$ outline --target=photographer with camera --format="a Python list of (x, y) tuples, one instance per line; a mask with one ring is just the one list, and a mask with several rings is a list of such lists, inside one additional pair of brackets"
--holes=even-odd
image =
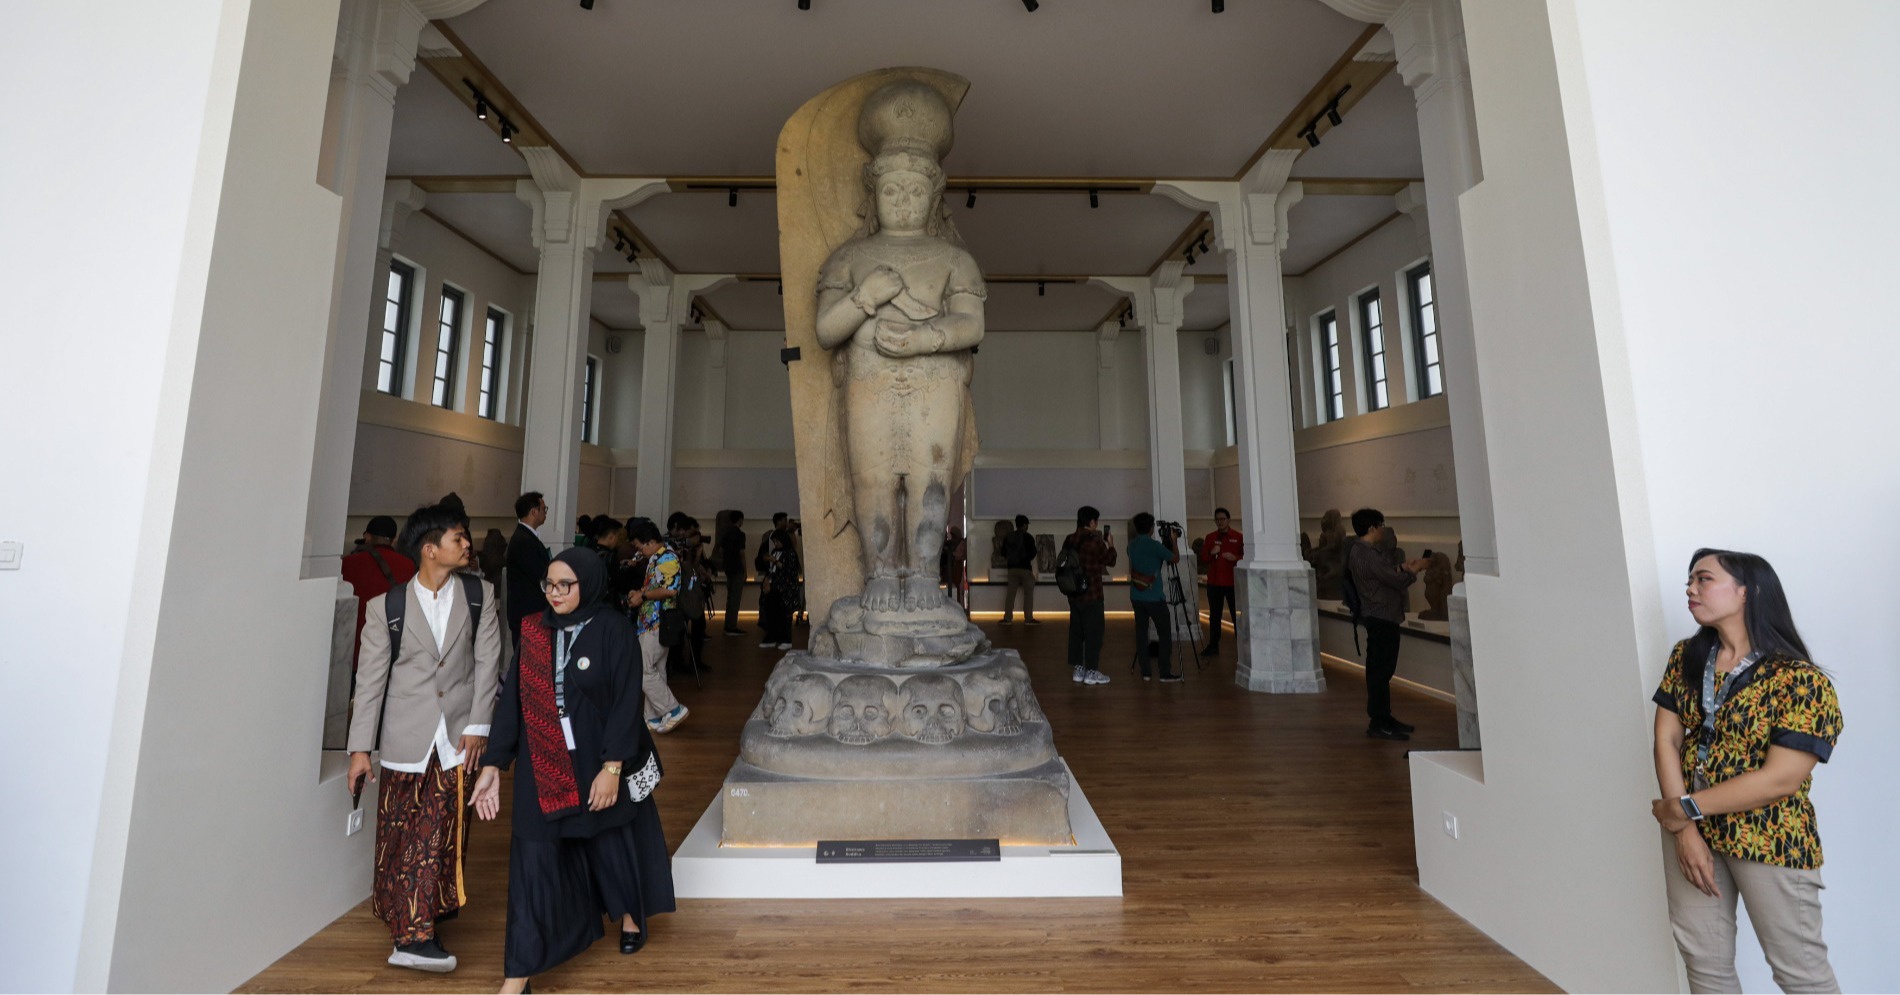
[(1184, 678), (1173, 670), (1171, 622), (1166, 587), (1161, 576), (1165, 567), (1179, 563), (1180, 556), (1176, 547), (1181, 528), (1177, 523), (1161, 523), (1161, 540), (1155, 539), (1156, 519), (1151, 513), (1143, 512), (1134, 517), (1132, 524), (1135, 534), (1128, 547), (1130, 596), (1136, 619), (1136, 652), (1142, 678), (1146, 682), (1153, 678), (1149, 649), (1150, 625), (1155, 626), (1158, 642), (1162, 683), (1178, 683)]

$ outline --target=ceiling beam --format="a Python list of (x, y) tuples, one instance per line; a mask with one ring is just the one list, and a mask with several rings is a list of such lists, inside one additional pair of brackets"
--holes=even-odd
[[(1360, 62), (1356, 57), (1384, 26), (1380, 24), (1370, 24), (1360, 33), (1328, 71), (1292, 110), (1265, 142), (1229, 180), (1240, 181), (1270, 149), (1304, 149), (1310, 146), (1300, 136), (1306, 124), (1321, 113), (1342, 87), (1351, 86), (1339, 103), (1342, 113), (1365, 96), (1378, 81), (1397, 65), (1394, 61)], [(1323, 137), (1331, 125), (1321, 117), (1317, 133)]]
[(1395, 196), (1410, 184), (1423, 180), (1403, 178), (1295, 178), (1303, 187), (1305, 196)]

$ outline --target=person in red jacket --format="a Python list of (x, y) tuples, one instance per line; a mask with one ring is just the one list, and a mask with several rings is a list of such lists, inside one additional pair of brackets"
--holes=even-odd
[(341, 566), (341, 576), (351, 585), (358, 600), (356, 627), (357, 638), (351, 657), (353, 667), (360, 648), (360, 634), (369, 602), (414, 577), (416, 570), (414, 562), (394, 549), (392, 544), (397, 534), (397, 524), (391, 516), (377, 516), (370, 520), (354, 552), (344, 557)]
[(1214, 656), (1220, 651), (1222, 632), (1223, 602), (1228, 613), (1232, 615), (1238, 639), (1239, 622), (1235, 597), (1235, 566), (1244, 552), (1242, 534), (1230, 527), (1231, 517), (1227, 508), (1217, 508), (1215, 512), (1216, 531), (1208, 535), (1201, 544), (1200, 555), (1206, 571), (1206, 584), (1210, 615), (1208, 642), (1201, 656)]

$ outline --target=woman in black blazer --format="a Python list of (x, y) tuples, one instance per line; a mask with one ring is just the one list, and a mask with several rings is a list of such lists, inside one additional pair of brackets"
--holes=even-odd
[(569, 549), (551, 562), (543, 588), (551, 608), (523, 620), (520, 650), (505, 679), (472, 800), (479, 817), (492, 820), (499, 812), (500, 772), (520, 757), (513, 793), (504, 993), (524, 991), (530, 978), (578, 954), (602, 935), (601, 914), (620, 920), (622, 954), (636, 953), (645, 943), (648, 917), (676, 909), (667, 848), (653, 798), (633, 799), (627, 779), (659, 763), (643, 715), (639, 647), (630, 623), (604, 600), (608, 582), (603, 562), (591, 550)]

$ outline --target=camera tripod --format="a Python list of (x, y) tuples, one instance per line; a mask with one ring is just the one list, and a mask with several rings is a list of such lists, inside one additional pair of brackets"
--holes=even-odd
[[(1206, 669), (1207, 659), (1200, 654), (1195, 632), (1199, 605), (1190, 605), (1181, 577), (1178, 563), (1164, 563), (1155, 582), (1164, 584), (1164, 601), (1168, 606), (1167, 616), (1170, 635), (1170, 660), (1156, 662), (1164, 664), (1162, 672), (1185, 676), (1188, 671), (1181, 661), (1182, 654), (1187, 654), (1197, 671)], [(1149, 648), (1138, 643), (1131, 658), (1130, 672), (1138, 672), (1141, 657)], [(1151, 633), (1150, 642), (1158, 642)]]

